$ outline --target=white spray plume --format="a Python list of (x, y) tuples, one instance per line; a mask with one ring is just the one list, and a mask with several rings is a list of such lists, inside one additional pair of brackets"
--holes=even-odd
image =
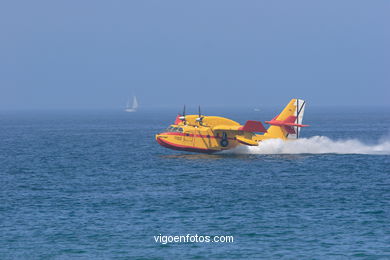
[(390, 154), (390, 140), (381, 140), (380, 143), (372, 145), (365, 144), (360, 141), (355, 139), (343, 140), (333, 140), (327, 137), (321, 136), (316, 136), (308, 138), (302, 138), (295, 140), (284, 141), (280, 139), (268, 139), (263, 141), (257, 146), (240, 146), (232, 150), (226, 151), (226, 153), (241, 154), (323, 154), (327, 153), (344, 154), (383, 154), (387, 155)]

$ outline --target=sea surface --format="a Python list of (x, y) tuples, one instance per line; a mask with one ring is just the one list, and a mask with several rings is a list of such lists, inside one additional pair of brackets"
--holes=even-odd
[[(128, 113), (117, 111), (0, 111), (0, 259), (282, 259), (390, 259), (390, 110), (381, 108), (306, 108), (304, 122), (312, 126), (302, 130), (300, 140), (287, 144), (271, 140), (262, 147), (249, 148), (243, 147), (224, 153), (209, 155), (175, 151), (159, 146), (153, 137), (174, 121), (177, 111), (170, 109), (160, 109)], [(268, 108), (256, 113), (250, 109), (235, 109), (205, 108), (207, 114), (225, 116), (243, 123), (248, 120), (270, 120), (279, 112), (278, 108)], [(234, 243), (156, 243), (153, 236), (188, 235), (230, 235), (234, 237)]]

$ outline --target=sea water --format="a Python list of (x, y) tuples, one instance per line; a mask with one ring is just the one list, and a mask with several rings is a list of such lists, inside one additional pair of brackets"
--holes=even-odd
[[(138, 259), (301, 259), (390, 258), (390, 115), (388, 108), (307, 108), (303, 121), (311, 126), (302, 130), (301, 139), (295, 142), (285, 143), (275, 140), (266, 141), (259, 147), (242, 147), (222, 153), (210, 155), (173, 151), (160, 146), (153, 137), (174, 121), (177, 111), (162, 109), (127, 113), (120, 111), (24, 111), (0, 113), (0, 259), (100, 259), (115, 258)], [(210, 109), (208, 114), (226, 116), (243, 123), (247, 120), (270, 120), (278, 113), (279, 109), (265, 109), (257, 112), (247, 109)], [(155, 243), (155, 236), (188, 235), (230, 235), (234, 237), (234, 243)]]

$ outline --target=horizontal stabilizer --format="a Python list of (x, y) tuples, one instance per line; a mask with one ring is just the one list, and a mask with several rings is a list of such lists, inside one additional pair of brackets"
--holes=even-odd
[(288, 118), (283, 121), (286, 123), (295, 123), (296, 119), (296, 116), (289, 116)]
[(252, 132), (259, 132), (266, 133), (267, 131), (264, 127), (262, 123), (258, 121), (255, 121), (249, 120), (245, 123), (246, 124), (238, 129), (238, 130)]
[(303, 127), (307, 127), (310, 125), (306, 125), (294, 123), (296, 119), (296, 117), (294, 116), (289, 116), (288, 118), (282, 121), (276, 120), (277, 117), (276, 117), (270, 121), (266, 121), (264, 122), (271, 125), (280, 126), (292, 126)]
[(285, 120), (282, 121), (275, 119), (279, 117), (278, 116), (276, 117), (270, 121), (265, 121), (265, 123), (276, 126), (280, 126), (281, 127), (289, 134), (296, 134), (296, 129), (295, 131), (294, 126), (299, 127), (306, 127), (310, 125), (297, 124), (295, 122), (297, 118), (296, 116), (290, 116), (285, 119)]
[(236, 139), (237, 141), (242, 144), (250, 146), (258, 146), (258, 142), (254, 141), (250, 139), (245, 138), (242, 136), (238, 136), (237, 134)]

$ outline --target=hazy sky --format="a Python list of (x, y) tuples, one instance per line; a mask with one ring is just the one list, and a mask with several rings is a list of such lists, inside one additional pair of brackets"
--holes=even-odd
[(0, 109), (80, 109), (115, 108), (122, 109), (128, 97), (136, 93), (142, 107), (196, 105), (255, 106), (285, 104), (292, 97), (305, 98), (311, 105), (390, 105), (390, 1), (328, 1), (247, 1), (182, 1), (21, 1), (0, 1)]

